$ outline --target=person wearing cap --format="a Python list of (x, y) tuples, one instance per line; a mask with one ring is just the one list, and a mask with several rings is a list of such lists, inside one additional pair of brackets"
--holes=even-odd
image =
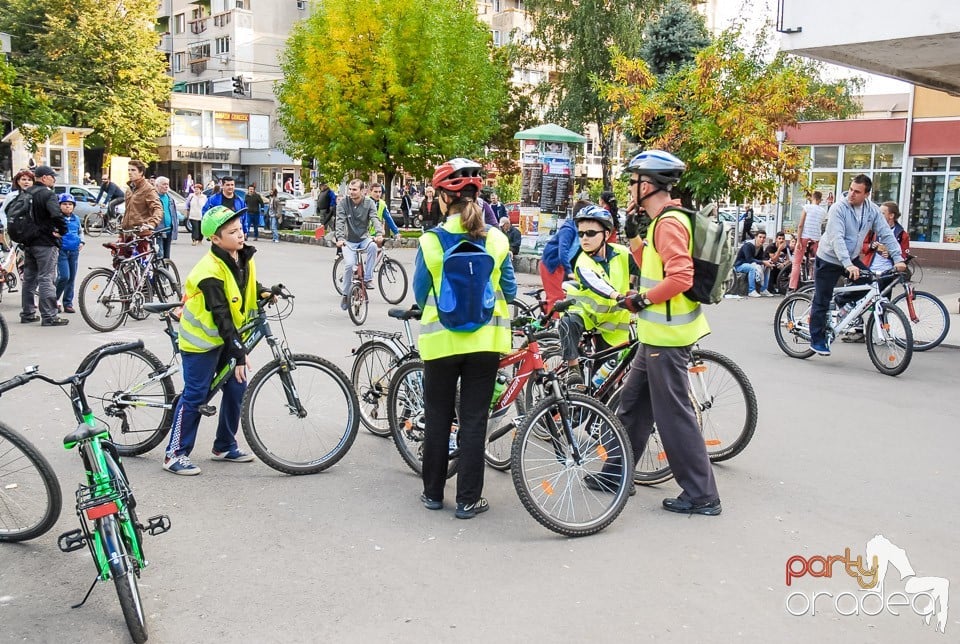
[(66, 224), (67, 232), (62, 237), (58, 260), (58, 278), (56, 284), (56, 295), (58, 302), (61, 302), (60, 310), (66, 313), (76, 313), (73, 304), (75, 290), (74, 286), (78, 269), (79, 253), (85, 244), (82, 223), (74, 212), (76, 201), (73, 195), (66, 193), (59, 195), (59, 206)]
[(185, 282), (183, 311), (180, 319), (178, 343), (181, 354), (184, 388), (174, 412), (172, 426), (163, 464), (163, 470), (180, 475), (198, 475), (201, 469), (190, 461), (201, 417), (200, 407), (206, 404), (210, 384), (217, 371), (230, 360), (235, 364), (234, 374), (224, 384), (211, 460), (238, 463), (253, 462), (253, 455), (239, 449), (236, 436), (250, 362), (239, 329), (257, 314), (258, 298), (269, 298), (271, 293), (257, 282), (254, 255), (257, 249), (246, 245), (239, 213), (225, 206), (216, 206), (205, 213), (201, 225), (203, 235), (211, 240), (211, 247), (190, 272)]
[[(507, 353), (512, 349), (508, 303), (514, 299), (517, 287), (507, 239), (497, 228), (485, 224), (483, 211), (477, 200), (482, 184), (480, 163), (464, 158), (455, 158), (437, 167), (432, 180), (445, 222), (421, 236), (413, 277), (414, 296), (422, 311), (418, 345), (423, 362), (424, 438), (422, 454), (423, 492), (419, 500), (429, 510), (442, 510), (448, 470), (450, 428), (457, 407), (459, 415), (458, 446), (460, 452), (456, 488), (456, 518), (469, 520), (490, 508), (482, 493), (483, 488), (485, 436), (501, 353)], [(471, 330), (452, 330), (443, 324), (441, 288), (447, 283), (444, 240), (452, 237), (460, 244), (467, 240), (484, 248), (491, 259), (492, 270), (483, 290), (491, 295), (494, 305), (490, 319)]]
[[(58, 317), (56, 289), (57, 270), (61, 237), (68, 231), (56, 195), (52, 189), (56, 181), (56, 173), (50, 166), (41, 165), (34, 168), (35, 184), (24, 191), (32, 196), (33, 217), (39, 231), (37, 237), (20, 243), (24, 251), (23, 284), (21, 290), (21, 323), (41, 322), (41, 326), (62, 326), (68, 324), (68, 320)], [(38, 302), (35, 295), (39, 296)]]

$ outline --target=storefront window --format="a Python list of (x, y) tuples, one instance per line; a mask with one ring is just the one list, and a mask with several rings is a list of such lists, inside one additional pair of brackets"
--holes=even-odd
[[(946, 204), (946, 221), (944, 231), (944, 241), (952, 243), (960, 243), (960, 175), (951, 175), (948, 184), (948, 190)], [(958, 165), (950, 165), (960, 171), (960, 157), (955, 157), (953, 163)]]
[(813, 168), (836, 168), (839, 163), (839, 146), (815, 146), (813, 149)]
[(913, 177), (913, 184), (908, 232), (911, 239), (920, 242), (940, 242), (945, 185), (945, 175), (918, 175)]
[(899, 203), (901, 174), (898, 172), (875, 172), (873, 178), (873, 183), (871, 200), (878, 204), (888, 201)]
[(868, 144), (862, 144), (858, 145), (846, 145), (844, 152), (844, 167), (850, 169), (867, 170), (871, 168), (872, 162), (872, 145)]
[(903, 167), (903, 150), (904, 146), (901, 144), (879, 144), (875, 146), (873, 167), (877, 169), (899, 169)]
[(172, 134), (172, 144), (176, 146), (199, 147), (202, 143), (202, 113), (198, 111), (175, 109), (173, 113)]
[(947, 167), (947, 157), (915, 157), (913, 163), (913, 172), (921, 172), (944, 171)]

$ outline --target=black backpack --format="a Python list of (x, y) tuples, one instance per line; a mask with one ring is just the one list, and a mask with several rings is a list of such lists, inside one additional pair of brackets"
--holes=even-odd
[(33, 211), (33, 196), (28, 192), (20, 191), (14, 199), (6, 205), (5, 212), (7, 219), (7, 232), (10, 239), (20, 244), (29, 244), (39, 237), (41, 232), (36, 222)]

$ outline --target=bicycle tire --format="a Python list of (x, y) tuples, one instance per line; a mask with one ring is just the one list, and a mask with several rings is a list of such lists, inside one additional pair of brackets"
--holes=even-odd
[(61, 488), (54, 469), (36, 447), (20, 434), (4, 423), (0, 421), (0, 542), (18, 542), (33, 539), (44, 534), (54, 526), (59, 518), (62, 507)]
[[(514, 485), (523, 506), (539, 524), (564, 536), (586, 536), (601, 531), (616, 519), (626, 505), (632, 482), (628, 464), (632, 462), (632, 448), (623, 426), (605, 405), (586, 395), (568, 392), (563, 400), (552, 396), (544, 399), (527, 415), (513, 443), (511, 469)], [(575, 464), (565, 431), (556, 424), (564, 403), (583, 458), (579, 464)], [(602, 474), (608, 491), (596, 491), (587, 487), (584, 476)], [(550, 435), (547, 442), (538, 437), (534, 429), (538, 425)], [(582, 512), (575, 507), (579, 502), (584, 505)]]
[[(911, 324), (906, 315), (898, 308), (888, 302), (879, 302), (882, 328), (876, 329), (876, 319), (874, 314), (868, 314), (864, 332), (868, 355), (876, 369), (885, 375), (892, 376), (900, 375), (909, 367), (913, 352), (913, 341)], [(886, 351), (882, 351), (880, 347), (886, 347)]]
[(341, 255), (335, 259), (332, 270), (332, 276), (334, 285), (338, 295), (343, 296), (344, 294), (343, 286), (344, 270), (343, 266), (344, 262), (344, 257)]
[[(652, 486), (661, 484), (673, 479), (673, 474), (661, 439), (655, 423), (653, 429), (640, 456), (635, 464), (633, 475), (633, 480), (636, 485)], [(622, 385), (611, 392), (606, 404), (616, 414), (622, 390)]]
[(172, 260), (168, 258), (161, 258), (158, 262), (158, 268), (166, 270), (172, 277), (175, 283), (178, 287), (182, 287), (182, 279), (178, 268)]
[(933, 294), (923, 291), (914, 291), (914, 298), (913, 307), (918, 319), (914, 322), (910, 316), (906, 301), (906, 293), (901, 293), (890, 302), (905, 313), (910, 321), (913, 338), (913, 350), (921, 352), (932, 349), (940, 345), (946, 337), (950, 328), (950, 315), (944, 303)]
[(152, 286), (154, 294), (159, 302), (170, 303), (182, 300), (182, 292), (180, 282), (171, 272), (164, 268), (160, 268), (155, 270), (152, 280)]
[[(291, 354), (288, 359), (293, 368), (289, 368), (285, 361), (275, 359), (265, 365), (252, 377), (243, 397), (241, 423), (244, 435), (253, 452), (268, 466), (283, 473), (297, 475), (318, 473), (334, 465), (348, 452), (356, 437), (360, 423), (358, 400), (348, 377), (331, 362), (311, 354)], [(304, 409), (302, 418), (288, 403), (287, 394), (295, 396)], [(286, 378), (296, 379), (287, 388)], [(303, 379), (311, 375), (323, 381)], [(295, 428), (294, 421), (305, 421)]]
[(89, 236), (95, 238), (101, 235), (105, 226), (105, 221), (103, 213), (94, 211), (87, 214), (84, 218), (83, 223), (84, 233)]
[(137, 583), (138, 570), (137, 564), (128, 550), (116, 516), (109, 515), (99, 520), (98, 531), (103, 544), (104, 552), (109, 561), (110, 574), (114, 581), (123, 616), (129, 632), (134, 642), (141, 644), (147, 640), (147, 630), (144, 611)]
[(398, 261), (387, 257), (383, 262), (378, 272), (378, 286), (381, 296), (388, 302), (392, 304), (398, 304), (402, 302), (406, 296), (408, 288), (408, 277), (403, 265)]
[[(168, 368), (147, 348), (137, 348), (118, 354), (102, 356), (93, 371), (82, 383), (91, 409), (97, 417), (105, 419), (119, 419), (119, 431), (111, 426), (111, 439), (121, 456), (137, 456), (149, 452), (162, 442), (170, 429), (175, 408), (176, 394), (172, 376), (154, 379)], [(115, 342), (98, 347), (84, 357), (77, 369), (77, 373), (85, 371), (105, 347), (123, 343)]]
[(774, 329), (775, 337), (778, 345), (785, 354), (793, 358), (804, 359), (812, 356), (814, 352), (810, 345), (809, 318), (812, 301), (812, 294), (798, 292), (787, 296), (780, 304), (775, 312)]
[(366, 320), (368, 312), (369, 301), (369, 297), (365, 291), (365, 287), (361, 284), (353, 283), (348, 300), (348, 313), (349, 317), (354, 324), (358, 326), (362, 326)]
[[(512, 444), (525, 412), (525, 402), (526, 397), (524, 392), (517, 392), (516, 397), (509, 406), (497, 413), (495, 418), (492, 411), (488, 420), (484, 456), (485, 462), (491, 467), (499, 471), (506, 471), (510, 469), (512, 453)], [(532, 377), (525, 386), (528, 388), (535, 384)], [(507, 381), (504, 392), (510, 387)]]
[(81, 315), (86, 323), (95, 330), (101, 332), (109, 332), (118, 328), (123, 322), (129, 310), (130, 296), (122, 279), (118, 279), (118, 272), (105, 268), (98, 268), (91, 271), (83, 280), (78, 291), (78, 301)]
[(361, 422), (372, 433), (378, 436), (389, 438), (391, 434), (387, 409), (387, 400), (391, 378), (403, 356), (397, 354), (389, 343), (374, 340), (362, 343), (355, 353), (355, 357), (351, 370), (351, 382), (356, 392), (359, 404)]
[[(423, 399), (423, 361), (411, 360), (400, 365), (391, 380), (387, 402), (389, 424), (395, 447), (407, 466), (417, 474), (422, 474), (422, 452), (425, 435), (425, 411)], [(447, 478), (453, 477), (458, 468), (458, 458), (452, 458), (448, 465)]]
[[(739, 455), (750, 442), (756, 430), (758, 411), (756, 395), (751, 383), (740, 367), (728, 357), (713, 351), (698, 348), (692, 351), (691, 386), (694, 401), (698, 407), (698, 418), (709, 458), (713, 462), (721, 462)], [(697, 361), (712, 363), (712, 367), (707, 366), (704, 386), (708, 391), (702, 391), (693, 380)]]
[[(0, 313), (0, 357), (4, 354), (7, 348), (9, 340), (9, 330), (8, 325), (3, 315)], [(0, 284), (0, 291), (2, 291), (2, 284)]]

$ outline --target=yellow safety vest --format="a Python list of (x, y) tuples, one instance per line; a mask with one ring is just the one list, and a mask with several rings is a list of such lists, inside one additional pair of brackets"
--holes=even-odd
[[(637, 316), (637, 329), (638, 339), (645, 344), (652, 346), (677, 347), (692, 345), (704, 336), (710, 333), (710, 329), (700, 304), (680, 293), (666, 302), (651, 305), (643, 309)], [(668, 210), (653, 220), (648, 229), (641, 259), (641, 271), (640, 290), (644, 292), (653, 288), (662, 282), (665, 276), (662, 259), (655, 249), (653, 241), (657, 223), (665, 217), (670, 217), (682, 223), (688, 234), (688, 251), (692, 254), (693, 244), (691, 226), (688, 216), (684, 213), (675, 214)]]
[[(434, 234), (423, 234), (420, 239), (420, 253), (432, 279), (432, 289), (427, 298), (421, 317), (421, 326), (418, 344), (422, 360), (431, 360), (456, 355), (479, 352), (489, 352), (508, 353), (511, 349), (511, 334), (509, 309), (500, 286), (501, 267), (509, 255), (509, 243), (505, 235), (498, 229), (489, 227), (485, 239), (485, 249), (494, 257), (494, 267), (491, 277), (496, 299), (492, 318), (487, 324), (472, 332), (455, 332), (447, 329), (440, 323), (435, 294), (440, 292), (443, 258), (444, 252), (438, 236)], [(442, 226), (450, 233), (465, 233), (459, 216), (452, 216)]]
[[(569, 293), (577, 302), (568, 310), (572, 313), (578, 313), (583, 319), (586, 330), (598, 328), (605, 342), (612, 346), (618, 345), (629, 341), (630, 321), (631, 313), (627, 310), (617, 306), (616, 300), (603, 297), (586, 287)], [(608, 244), (609, 265), (610, 269), (609, 275), (598, 262), (583, 251), (579, 252), (574, 267), (574, 273), (579, 269), (591, 270), (601, 277), (620, 293), (625, 294), (629, 289), (629, 262), (630, 252), (626, 247), (616, 244)]]
[(204, 255), (190, 273), (186, 281), (183, 312), (180, 320), (178, 345), (182, 351), (194, 353), (206, 352), (221, 346), (225, 343), (215, 324), (212, 313), (207, 308), (203, 294), (199, 287), (200, 282), (211, 277), (223, 282), (227, 299), (234, 325), (239, 329), (252, 318), (256, 311), (257, 294), (255, 265), (251, 257), (247, 269), (247, 283), (242, 294), (228, 266), (211, 251)]

